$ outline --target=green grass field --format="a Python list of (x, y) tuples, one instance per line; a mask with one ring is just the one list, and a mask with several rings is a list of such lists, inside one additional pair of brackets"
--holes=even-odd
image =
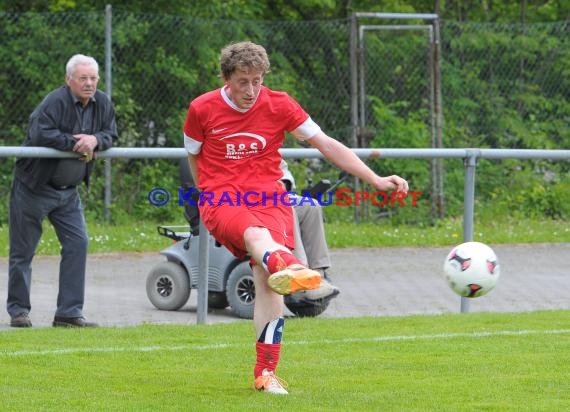
[(329, 319), (323, 318), (290, 319), (286, 322), (282, 358), (278, 374), (289, 383), (290, 396), (272, 396), (252, 390), (252, 370), (254, 359), (253, 330), (250, 321), (209, 325), (149, 325), (121, 328), (100, 328), (91, 330), (40, 328), (0, 332), (0, 364), (2, 368), (2, 411), (200, 411), (204, 410), (237, 411), (480, 411), (570, 411), (570, 311), (543, 311), (516, 314), (461, 314), (426, 316)]
[[(289, 382), (290, 395), (286, 397), (271, 396), (253, 391), (254, 333), (250, 320), (225, 324), (100, 328), (89, 330), (42, 328), (0, 331), (1, 411), (281, 411), (570, 411), (570, 311), (544, 311), (517, 314), (477, 313), (428, 316), (331, 319), (327, 318), (290, 319), (286, 324), (282, 360), (277, 374)], [(449, 219), (433, 227), (339, 223), (326, 227), (330, 247), (405, 246), (435, 246), (461, 243), (462, 221)], [(476, 225), (474, 239), (492, 244), (570, 242), (570, 230), (565, 222), (528, 220), (514, 221), (499, 220)], [(156, 224), (141, 225), (127, 222), (121, 225), (88, 224), (90, 236), (90, 253), (125, 251), (157, 252), (172, 242), (156, 234)], [(37, 254), (57, 255), (60, 247), (52, 228), (47, 224)], [(7, 256), (7, 226), (0, 226), (0, 256)]]
[[(388, 222), (376, 223), (361, 223), (343, 222), (325, 223), (325, 229), (329, 248), (366, 247), (388, 247), (409, 246), (426, 247), (455, 245), (461, 243), (463, 238), (462, 219), (449, 219), (440, 220), (435, 226), (405, 225), (393, 225)], [(535, 243), (553, 243), (570, 242), (570, 226), (568, 222), (545, 219), (521, 219), (504, 217), (500, 219), (489, 219), (475, 223), (474, 240), (492, 244)], [(128, 252), (156, 252), (171, 244), (170, 239), (158, 235), (156, 227), (160, 223), (150, 222), (133, 221), (113, 225), (87, 221), (90, 242), (89, 253)], [(43, 235), (38, 246), (37, 255), (59, 255), (60, 246), (52, 226), (45, 220)], [(8, 225), (0, 226), (0, 256), (8, 256)], [(176, 222), (160, 222), (166, 225), (184, 225), (183, 220)]]

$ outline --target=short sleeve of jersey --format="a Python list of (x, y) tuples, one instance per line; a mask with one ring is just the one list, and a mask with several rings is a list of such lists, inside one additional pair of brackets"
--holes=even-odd
[(305, 141), (310, 139), (314, 136), (321, 131), (320, 126), (309, 117), (298, 127), (290, 133), (298, 140)]
[(195, 107), (191, 104), (188, 110), (185, 122), (183, 131), (184, 135), (184, 146), (187, 152), (194, 155), (199, 153), (203, 142), (204, 138), (202, 127), (198, 119), (198, 115)]

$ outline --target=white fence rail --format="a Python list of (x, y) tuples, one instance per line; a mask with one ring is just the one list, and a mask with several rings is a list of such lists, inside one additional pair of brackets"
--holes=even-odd
[[(463, 242), (473, 241), (473, 228), (476, 168), (478, 159), (570, 160), (570, 150), (499, 149), (480, 149), (476, 148), (460, 149), (455, 148), (443, 149), (382, 149), (352, 149), (354, 153), (362, 159), (373, 158), (437, 159), (450, 158), (463, 159), (465, 172), (464, 181)], [(99, 158), (183, 158), (187, 156), (184, 148), (126, 148), (116, 147), (97, 154)], [(199, 246), (200, 250), (200, 279), (198, 291), (197, 318), (197, 323), (205, 323), (207, 314), (208, 236), (200, 236)], [(40, 157), (44, 158), (57, 157), (77, 157), (75, 153), (57, 151), (53, 149), (41, 147), (0, 147), (0, 157)], [(322, 154), (316, 149), (282, 149), (281, 154), (286, 158), (323, 158)], [(461, 298), (460, 312), (469, 312), (469, 299)], [(206, 230), (202, 226), (200, 234), (207, 234)]]

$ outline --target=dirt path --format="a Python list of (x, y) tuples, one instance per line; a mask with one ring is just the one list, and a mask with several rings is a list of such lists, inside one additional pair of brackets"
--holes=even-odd
[[(340, 249), (332, 251), (333, 269), (333, 280), (343, 291), (332, 303), (322, 317), (387, 316), (460, 312), (460, 298), (451, 292), (441, 274), (441, 267), (449, 248), (377, 248), (371, 249)], [(189, 301), (180, 311), (166, 312), (155, 309), (146, 296), (145, 282), (148, 271), (164, 259), (158, 252), (139, 254), (110, 254), (90, 255), (88, 262), (88, 277), (84, 312), (86, 317), (105, 326), (122, 326), (146, 323), (169, 323), (196, 324), (196, 291), (192, 291)], [(570, 243), (563, 244), (517, 245), (494, 246), (501, 264), (501, 279), (496, 289), (486, 296), (469, 301), (471, 312), (487, 311), (514, 312), (547, 309), (570, 309)], [(40, 256), (33, 261), (32, 310), (30, 314), (34, 326), (43, 327), (51, 325), (57, 296), (57, 272), (60, 258)], [(227, 310), (209, 310), (207, 323), (245, 321), (235, 317)], [(0, 272), (4, 274), (4, 280), (0, 285), (0, 295), (5, 303), (7, 280), (7, 258), (0, 258)], [(4, 309), (0, 315), (0, 330), (8, 329), (9, 317)]]

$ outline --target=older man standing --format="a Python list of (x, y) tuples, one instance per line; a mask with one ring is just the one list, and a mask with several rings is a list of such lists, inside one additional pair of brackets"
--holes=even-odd
[(65, 85), (49, 93), (31, 114), (26, 138), (22, 146), (39, 146), (77, 153), (79, 157), (67, 158), (19, 158), (16, 163), (10, 198), (9, 226), (10, 230), (9, 275), (7, 307), (12, 327), (32, 327), (29, 313), (31, 309), (30, 295), (32, 270), (31, 263), (42, 233), (42, 223), (46, 216), (54, 228), (61, 245), (61, 257), (59, 279), (59, 289), (53, 327), (92, 327), (97, 325), (84, 319), (83, 314), (86, 263), (88, 239), (82, 203), (77, 188), (82, 182), (89, 183), (89, 177), (93, 167), (95, 152), (109, 149), (117, 137), (117, 132), (114, 108), (108, 96), (97, 88), (99, 77), (99, 65), (93, 57), (77, 54), (70, 58), (66, 66)]

